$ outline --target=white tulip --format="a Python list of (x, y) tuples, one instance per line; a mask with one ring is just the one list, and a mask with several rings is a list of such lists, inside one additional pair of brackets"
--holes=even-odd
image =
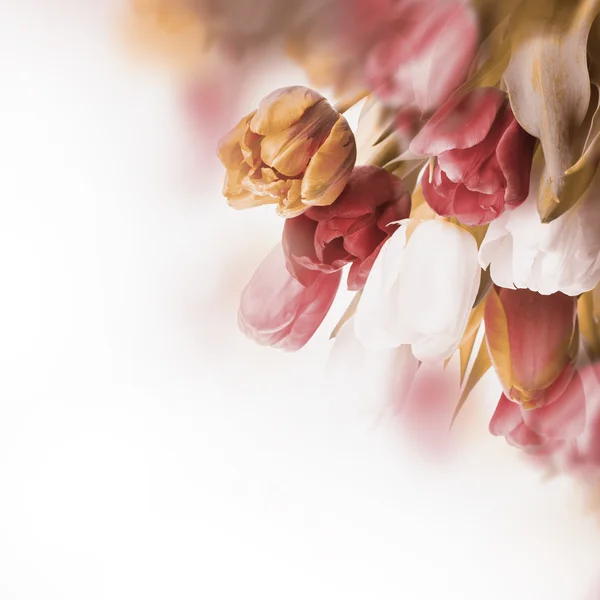
[(513, 210), (504, 212), (500, 217), (491, 223), (480, 248), (479, 258), (481, 267), (485, 269), (489, 266), (492, 280), (499, 286), (512, 289), (525, 288), (547, 295), (559, 292), (573, 296), (578, 295), (595, 287), (600, 278), (600, 179), (597, 175), (582, 199), (565, 214), (548, 224), (542, 224), (537, 211), (537, 195), (539, 176), (532, 173), (530, 195), (523, 205)]
[(406, 243), (407, 225), (403, 224), (382, 247), (368, 278), (356, 313), (355, 328), (357, 338), (367, 347), (395, 347), (405, 344), (411, 345), (414, 356), (423, 362), (439, 362), (449, 357), (458, 347), (479, 287), (480, 273), (476, 241), (470, 233), (451, 223), (437, 219), (419, 223)]

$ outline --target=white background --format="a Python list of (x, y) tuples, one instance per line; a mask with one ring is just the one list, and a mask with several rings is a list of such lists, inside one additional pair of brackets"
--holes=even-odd
[[(219, 192), (222, 170), (211, 152), (207, 155), (186, 126), (174, 81), (164, 72), (134, 66), (114, 35), (118, 4), (69, 1), (0, 0), (0, 596), (2, 600), (186, 599), (227, 600), (479, 599), (568, 600), (582, 598), (600, 565), (600, 532), (593, 518), (584, 512), (582, 495), (565, 481), (546, 482), (502, 441), (486, 434), (496, 388), (480, 389), (457, 424), (457, 449), (443, 460), (427, 461), (413, 450), (392, 418), (377, 419), (339, 394), (325, 376), (332, 319), (307, 348), (294, 356), (255, 346), (236, 330), (237, 296), (257, 264), (277, 240), (281, 226), (270, 208), (241, 213), (228, 209)], [(299, 79), (292, 69), (260, 72), (241, 109), (249, 109), (265, 92)]]

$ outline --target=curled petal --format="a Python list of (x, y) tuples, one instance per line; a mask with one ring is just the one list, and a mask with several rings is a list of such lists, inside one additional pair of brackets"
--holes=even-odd
[(268, 135), (280, 132), (296, 123), (308, 109), (323, 100), (323, 96), (311, 89), (301, 86), (291, 86), (276, 90), (262, 99), (256, 112), (250, 121), (250, 127), (253, 132), (260, 135)]
[(508, 90), (514, 114), (523, 128), (533, 136), (540, 139), (548, 170), (548, 179), (538, 206), (542, 220), (548, 222), (564, 213), (576, 199), (572, 198), (567, 202), (561, 202), (565, 183), (565, 173), (575, 162), (581, 149), (578, 145), (576, 135), (586, 116), (590, 102), (590, 77), (588, 72), (586, 46), (591, 25), (599, 10), (599, 3), (595, 0), (584, 0), (576, 7), (559, 0), (552, 0), (533, 15), (523, 15), (515, 21), (512, 56), (504, 77)]
[(536, 141), (534, 137), (529, 135), (519, 124), (516, 120), (513, 120), (504, 133), (497, 147), (496, 154), (499, 165), (506, 178), (506, 187), (504, 198), (507, 207), (516, 207), (527, 198), (529, 191), (532, 159)]
[(303, 202), (307, 205), (315, 205), (324, 206), (332, 204), (340, 195), (349, 179), (356, 160), (356, 147), (352, 131), (344, 117), (340, 116), (338, 120), (333, 127), (328, 137), (310, 161), (303, 178), (301, 191)]
[(219, 142), (217, 149), (218, 156), (224, 166), (233, 169), (240, 168), (244, 160), (240, 146), (240, 140), (243, 136), (247, 128), (250, 121), (255, 113), (253, 112), (241, 119), (236, 126), (225, 135)]

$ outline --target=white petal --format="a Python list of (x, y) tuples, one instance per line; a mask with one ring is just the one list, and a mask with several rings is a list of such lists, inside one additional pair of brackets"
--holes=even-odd
[(401, 226), (385, 243), (373, 265), (362, 294), (355, 316), (355, 332), (358, 339), (364, 346), (372, 348), (390, 348), (399, 346), (402, 342), (398, 338), (398, 312), (397, 295), (400, 282), (406, 243), (406, 226)]
[(461, 338), (479, 286), (480, 270), (476, 243), (472, 235), (458, 227), (443, 221), (433, 220), (420, 224), (413, 233), (406, 248), (398, 304), (400, 326), (398, 330), (400, 342), (412, 344), (414, 356), (424, 361), (443, 360), (455, 350)]
[(525, 288), (544, 294), (552, 294), (559, 291), (569, 295), (577, 295), (594, 287), (600, 279), (600, 204), (597, 200), (600, 193), (600, 179), (598, 175), (580, 202), (563, 215), (548, 224), (542, 224), (536, 209), (537, 189), (542, 172), (537, 170), (532, 175), (530, 195), (524, 204), (512, 211), (507, 211), (497, 221), (492, 222), (481, 245), (479, 256), (481, 266), (485, 268), (490, 264), (490, 275), (495, 284), (508, 288)]
[(418, 367), (418, 362), (412, 354), (409, 346), (379, 350), (365, 348), (357, 339), (354, 332), (355, 318), (352, 318), (342, 326), (335, 339), (330, 356), (327, 370), (328, 380), (333, 389), (331, 395), (336, 413), (343, 415), (360, 416), (368, 416), (376, 419), (390, 413), (402, 403), (408, 393)]

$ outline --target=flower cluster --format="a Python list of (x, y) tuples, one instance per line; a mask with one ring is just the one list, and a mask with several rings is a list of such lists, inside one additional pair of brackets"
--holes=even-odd
[[(331, 90), (340, 102), (334, 105), (314, 90), (299, 86), (275, 90), (223, 138), (217, 152), (227, 172), (223, 192), (232, 207), (241, 209), (272, 203), (284, 219), (282, 240), (260, 266), (242, 294), (239, 316), (241, 329), (257, 342), (293, 351), (303, 347), (318, 329), (331, 307), (346, 269), (348, 289), (357, 293), (334, 334), (343, 329), (364, 349), (388, 350), (415, 367), (398, 369), (409, 373), (446, 365), (456, 352), (460, 355), (462, 393), (457, 410), (487, 370), (493, 367), (504, 390), (490, 424), (490, 432), (552, 464), (600, 475), (600, 278), (600, 37), (594, 24), (600, 4), (589, 0), (515, 0), (509, 3), (457, 0), (349, 0), (343, 13), (334, 12), (290, 32), (286, 45), (316, 86)], [(355, 132), (342, 113), (368, 95)]]

